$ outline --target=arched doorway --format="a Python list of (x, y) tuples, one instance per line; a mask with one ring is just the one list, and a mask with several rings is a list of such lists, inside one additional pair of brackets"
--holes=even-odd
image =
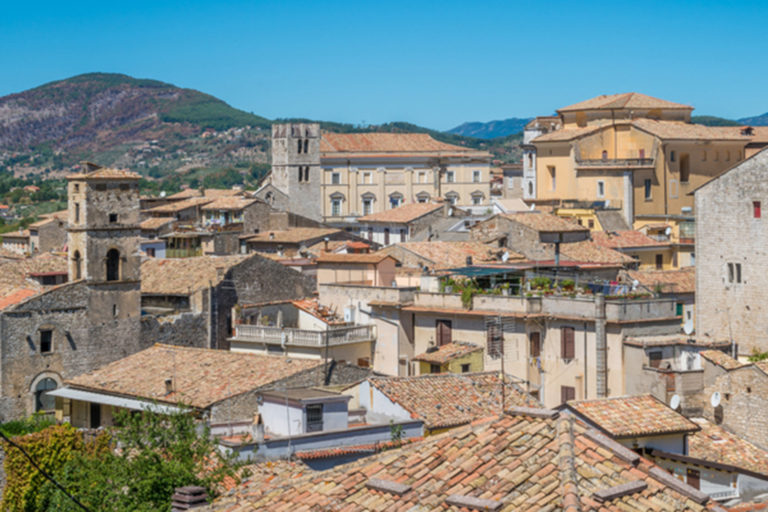
[(34, 389), (35, 401), (35, 412), (44, 411), (51, 411), (55, 409), (55, 398), (47, 395), (47, 392), (57, 389), (58, 386), (56, 381), (51, 378), (44, 378), (38, 382)]

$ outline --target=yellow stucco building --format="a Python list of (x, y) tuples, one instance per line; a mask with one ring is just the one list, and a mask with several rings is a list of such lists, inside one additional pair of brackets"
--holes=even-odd
[(690, 123), (693, 107), (635, 93), (627, 93), (596, 97), (558, 110), (559, 128), (538, 136), (530, 142), (535, 148), (535, 188), (537, 200), (572, 200), (598, 203), (610, 208), (619, 208), (629, 226), (633, 226), (635, 218), (689, 214), (693, 211), (693, 197), (688, 194), (723, 171), (753, 154), (768, 143), (768, 129), (763, 127), (710, 127)]

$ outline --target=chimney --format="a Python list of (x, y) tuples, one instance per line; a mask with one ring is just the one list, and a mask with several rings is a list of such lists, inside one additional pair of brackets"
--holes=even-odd
[(165, 383), (166, 395), (173, 393), (174, 389), (173, 388), (173, 379), (171, 378), (167, 378), (166, 380), (165, 378)]
[(172, 512), (179, 512), (199, 508), (208, 505), (207, 500), (208, 497), (205, 488), (196, 486), (186, 486), (184, 487), (176, 488), (172, 497)]
[(324, 242), (324, 251), (327, 252), (328, 252), (329, 237), (325, 236), (323, 240)]
[(596, 349), (596, 358), (595, 362), (596, 368), (596, 390), (598, 398), (608, 397), (607, 380), (607, 347), (606, 324), (605, 298), (603, 294), (599, 293), (595, 295), (595, 327)]

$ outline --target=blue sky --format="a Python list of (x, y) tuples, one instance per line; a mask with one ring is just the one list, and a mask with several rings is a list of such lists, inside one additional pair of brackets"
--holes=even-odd
[(391, 0), (386, 2), (208, 1), (27, 2), (2, 0), (0, 22), (0, 96), (93, 70), (161, 80), (212, 94), (236, 107), (268, 117), (301, 117), (357, 123), (376, 123), (401, 120), (443, 130), (464, 122), (550, 114), (556, 108), (601, 94), (636, 91), (695, 106), (695, 113), (740, 117), (768, 112), (768, 71), (766, 67), (768, 2), (661, 1), (625, 2), (553, 1), (543, 2), (428, 2)]

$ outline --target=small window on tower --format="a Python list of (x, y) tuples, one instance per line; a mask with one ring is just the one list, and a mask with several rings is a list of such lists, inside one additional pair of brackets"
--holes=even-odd
[(756, 218), (761, 218), (761, 202), (759, 201), (753, 201), (753, 217)]
[(304, 153), (308, 153), (308, 147), (309, 141), (310, 140), (306, 139), (304, 141)]
[(110, 213), (109, 216), (109, 223), (113, 224), (118, 222), (118, 215), (115, 213)]
[(303, 141), (299, 140), (297, 142), (297, 153), (302, 153), (302, 142)]
[(52, 351), (52, 337), (53, 331), (49, 329), (47, 330), (39, 330), (40, 342), (40, 353), (48, 353)]

